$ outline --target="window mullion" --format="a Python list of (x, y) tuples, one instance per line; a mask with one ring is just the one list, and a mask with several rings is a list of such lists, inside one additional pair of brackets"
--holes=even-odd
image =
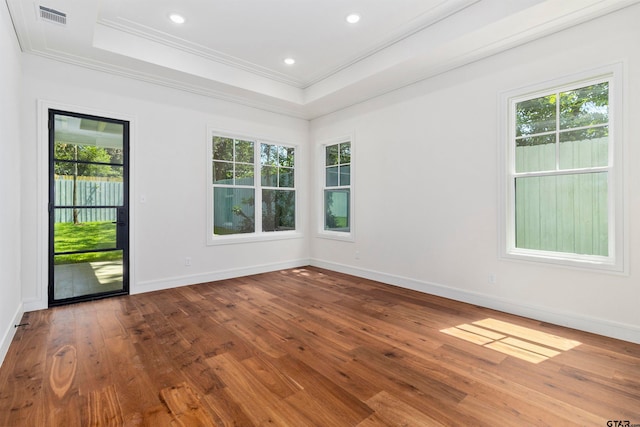
[(555, 157), (556, 171), (560, 170), (560, 118), (561, 110), (560, 112), (561, 97), (561, 93), (557, 91), (556, 96), (556, 112), (555, 147), (556, 159)]
[(572, 175), (593, 173), (602, 172), (609, 172), (612, 168), (608, 166), (601, 166), (597, 167), (583, 168), (570, 169), (566, 169), (546, 171), (526, 172), (515, 173), (512, 175), (514, 178), (531, 177), (553, 176), (566, 175)]
[(255, 227), (254, 231), (257, 235), (263, 233), (262, 222), (262, 164), (260, 154), (261, 141), (256, 140), (254, 143), (254, 197)]
[(236, 151), (237, 140), (234, 139), (233, 144), (233, 179), (232, 181), (234, 185), (237, 185), (237, 167), (238, 163), (237, 156), (237, 149)]

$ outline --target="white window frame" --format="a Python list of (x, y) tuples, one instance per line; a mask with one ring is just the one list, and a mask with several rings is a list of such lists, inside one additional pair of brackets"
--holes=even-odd
[[(353, 135), (345, 135), (347, 136), (338, 137), (322, 141), (318, 148), (318, 154), (320, 161), (317, 162), (319, 169), (318, 173), (319, 191), (318, 201), (319, 203), (317, 211), (319, 214), (317, 232), (317, 236), (324, 238), (351, 242), (355, 241), (355, 199), (354, 195), (355, 161), (355, 139)], [(349, 189), (349, 231), (324, 230), (325, 220), (324, 191), (329, 188), (342, 188)], [(350, 185), (342, 187), (326, 187), (326, 147), (343, 143), (349, 143), (351, 156), (350, 163)]]
[[(207, 218), (207, 245), (233, 244), (275, 240), (303, 238), (301, 221), (299, 186), (299, 177), (300, 171), (299, 156), (300, 150), (299, 145), (235, 132), (208, 127), (206, 144), (207, 150), (207, 178), (206, 182), (207, 206), (206, 210)], [(233, 187), (236, 188), (253, 188), (255, 201), (254, 211), (255, 217), (255, 231), (251, 233), (243, 233), (224, 235), (214, 235), (214, 185), (212, 181), (213, 173), (213, 146), (212, 141), (214, 136), (254, 142), (254, 186)], [(267, 144), (287, 147), (295, 149), (294, 172), (294, 187), (291, 191), (295, 191), (295, 230), (269, 231), (262, 231), (262, 195), (260, 149), (261, 144)], [(274, 189), (271, 187), (263, 187), (267, 189)]]
[[(502, 165), (500, 192), (501, 197), (500, 238), (500, 256), (505, 259), (539, 262), (574, 268), (596, 270), (615, 273), (629, 274), (626, 270), (627, 262), (626, 216), (625, 211), (623, 153), (625, 151), (623, 135), (623, 64), (615, 64), (543, 83), (503, 93), (500, 97), (500, 116), (503, 120), (499, 160)], [(609, 126), (608, 165), (604, 167), (590, 168), (594, 171), (606, 171), (608, 175), (608, 256), (583, 255), (571, 253), (517, 248), (515, 240), (515, 180), (516, 176), (538, 175), (535, 173), (515, 173), (515, 107), (518, 102), (572, 89), (587, 86), (605, 81), (609, 81)], [(557, 175), (571, 173), (570, 170), (556, 172)]]

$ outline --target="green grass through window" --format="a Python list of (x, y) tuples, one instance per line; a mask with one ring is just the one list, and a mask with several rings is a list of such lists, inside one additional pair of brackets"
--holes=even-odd
[[(116, 225), (109, 221), (104, 222), (90, 222), (77, 224), (69, 223), (55, 223), (54, 234), (55, 239), (54, 248), (56, 253), (65, 252), (81, 251), (107, 249), (115, 249), (116, 245)], [(108, 252), (93, 252), (77, 254), (59, 255), (55, 256), (55, 264), (63, 264), (89, 262), (118, 260), (122, 259), (122, 251), (110, 251)]]

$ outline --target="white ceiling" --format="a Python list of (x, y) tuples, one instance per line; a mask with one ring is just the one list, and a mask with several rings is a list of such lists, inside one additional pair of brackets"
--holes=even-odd
[[(6, 0), (23, 51), (62, 61), (304, 118), (313, 118), (348, 106), (630, 5), (639, 0), (82, 0)], [(40, 5), (66, 14), (66, 25), (47, 22), (39, 17)], [(183, 25), (174, 24), (167, 17), (176, 11), (187, 19)], [(362, 15), (359, 24), (348, 24), (344, 18), (354, 12)], [(289, 67), (282, 60), (292, 56), (297, 62)]]

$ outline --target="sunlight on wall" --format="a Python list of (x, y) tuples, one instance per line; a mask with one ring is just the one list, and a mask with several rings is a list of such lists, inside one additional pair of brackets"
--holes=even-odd
[(580, 342), (564, 338), (499, 320), (488, 318), (468, 324), (463, 324), (440, 331), (444, 333), (503, 353), (536, 364), (553, 357), (578, 346)]

